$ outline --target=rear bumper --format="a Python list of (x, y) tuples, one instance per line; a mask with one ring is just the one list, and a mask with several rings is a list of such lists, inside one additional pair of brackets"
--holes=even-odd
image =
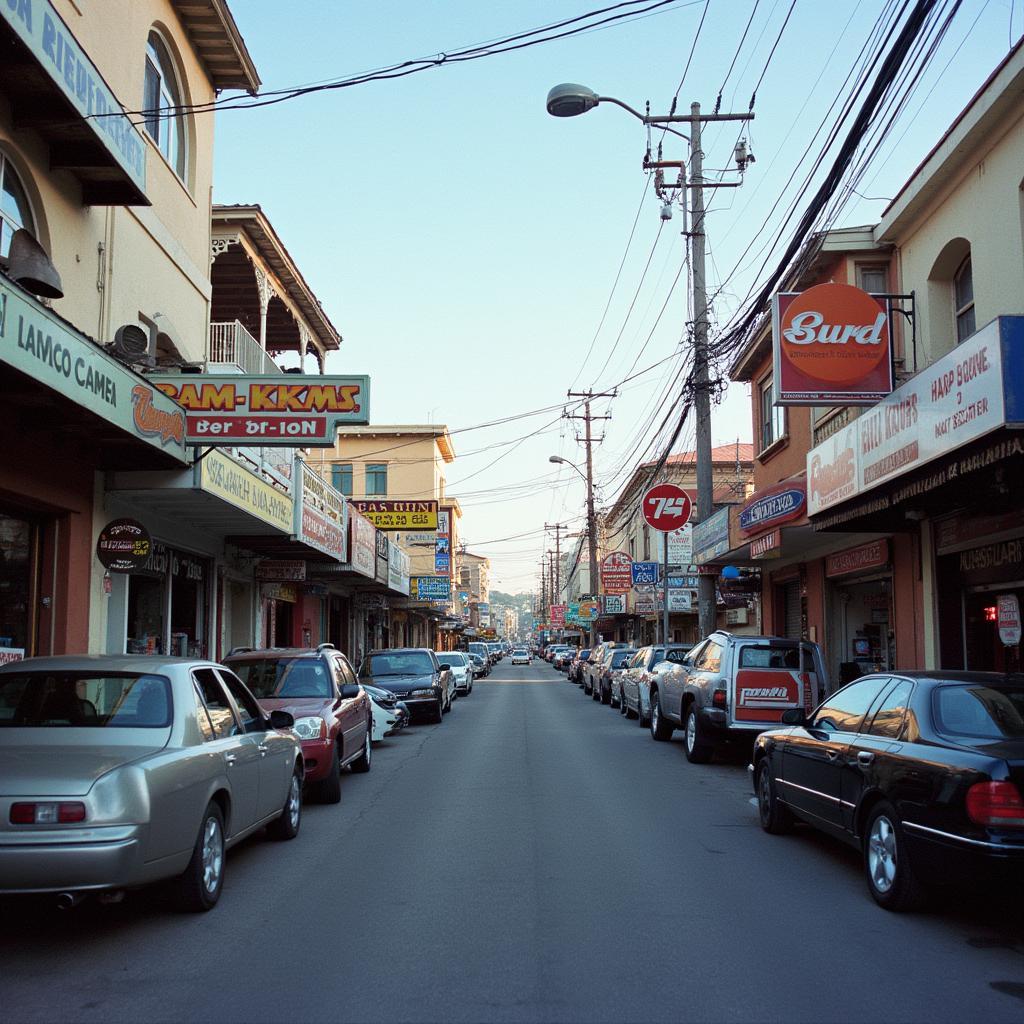
[(24, 833), (0, 838), (0, 893), (41, 893), (111, 889), (135, 885), (182, 870), (184, 866), (168, 865), (165, 872), (143, 862), (143, 830), (140, 825), (82, 830), (90, 836), (77, 841), (48, 839), (46, 833)]
[(960, 836), (904, 821), (904, 833), (913, 858), (914, 868), (924, 880), (936, 884), (983, 882), (994, 877), (1000, 878), (1007, 876), (1019, 880), (1024, 862), (1024, 837), (1014, 837), (996, 842)]

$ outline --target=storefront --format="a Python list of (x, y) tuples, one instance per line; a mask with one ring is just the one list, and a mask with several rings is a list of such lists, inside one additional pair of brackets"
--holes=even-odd
[(112, 359), (104, 350), (6, 278), (0, 277), (0, 430), (4, 439), (4, 457), (0, 461), (0, 662), (42, 654), (80, 653), (102, 649), (102, 615), (90, 615), (90, 605), (103, 605), (102, 569), (94, 557), (95, 539), (94, 506), (98, 473), (149, 466), (161, 469), (185, 466), (182, 413), (171, 401), (154, 392), (139, 375)]
[[(993, 321), (808, 454), (809, 500), (812, 523), (820, 531), (872, 530), (889, 534), (884, 568), (867, 566), (855, 586), (844, 586), (851, 612), (841, 625), (845, 660), (865, 667), (1003, 669), (1020, 664), (1019, 644), (1007, 649), (998, 638), (999, 597), (1024, 599), (1024, 435), (1024, 317), (1004, 317)], [(856, 557), (877, 560), (862, 552)]]

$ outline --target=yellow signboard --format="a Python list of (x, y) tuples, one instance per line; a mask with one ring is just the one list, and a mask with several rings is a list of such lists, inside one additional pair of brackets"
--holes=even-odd
[(395, 531), (436, 531), (438, 527), (438, 502), (434, 500), (416, 500), (412, 501), (392, 500), (352, 500), (351, 505), (380, 530)]
[(259, 478), (219, 451), (211, 450), (199, 463), (198, 489), (214, 495), (287, 534), (292, 534), (294, 509), (292, 498)]

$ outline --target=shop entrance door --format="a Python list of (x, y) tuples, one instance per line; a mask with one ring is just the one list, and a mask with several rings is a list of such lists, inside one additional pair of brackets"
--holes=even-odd
[(1005, 594), (1016, 595), (1020, 607), (1024, 609), (1024, 580), (997, 586), (990, 586), (965, 590), (963, 598), (964, 661), (966, 669), (978, 671), (1017, 672), (1022, 670), (1021, 646), (1007, 647), (999, 639), (997, 616), (998, 597)]

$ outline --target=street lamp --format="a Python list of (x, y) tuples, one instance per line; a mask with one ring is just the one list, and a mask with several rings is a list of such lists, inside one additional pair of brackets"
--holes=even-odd
[[(597, 538), (596, 519), (593, 494), (593, 474), (590, 445), (587, 449), (587, 470), (586, 475), (572, 462), (554, 454), (548, 458), (550, 463), (570, 466), (580, 475), (587, 485), (587, 522), (589, 566), (589, 587), (592, 595), (598, 595)], [(591, 635), (590, 640), (593, 648), (596, 638), (596, 628), (592, 620), (590, 631)], [(589, 420), (588, 422), (588, 438), (589, 436)]]
[[(693, 318), (693, 343), (694, 353), (692, 377), (687, 386), (692, 389), (696, 425), (697, 509), (699, 521), (706, 522), (713, 510), (713, 482), (711, 446), (710, 399), (711, 387), (708, 360), (708, 320), (705, 269), (706, 251), (704, 189), (708, 187), (738, 187), (738, 183), (718, 182), (707, 186), (703, 178), (701, 132), (703, 123), (710, 121), (749, 121), (754, 113), (736, 114), (716, 112), (702, 115), (698, 103), (691, 104), (691, 114), (644, 115), (617, 99), (601, 96), (587, 87), (572, 83), (563, 83), (549, 90), (546, 102), (547, 113), (557, 117), (570, 117), (585, 113), (601, 103), (612, 103), (623, 108), (647, 125), (659, 125), (666, 131), (674, 131), (671, 124), (688, 123), (690, 128), (690, 180), (681, 182), (691, 195), (691, 269), (694, 299)], [(708, 636), (715, 629), (716, 611), (713, 578), (702, 575), (699, 579), (699, 627), (701, 636)], [(684, 172), (683, 162), (660, 161), (645, 163), (647, 167), (677, 166)], [(742, 175), (747, 162), (737, 150), (736, 157)]]

